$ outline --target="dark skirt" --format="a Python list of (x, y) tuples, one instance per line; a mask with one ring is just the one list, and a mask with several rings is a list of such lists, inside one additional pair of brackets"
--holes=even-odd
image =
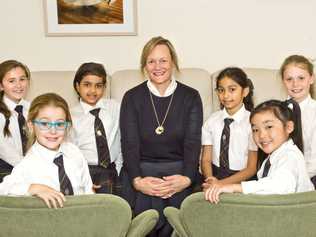
[(313, 176), (311, 179), (312, 182), (314, 186), (314, 187), (316, 191), (316, 176)]
[(13, 167), (14, 166), (12, 166), (6, 162), (4, 160), (0, 159), (0, 182), (2, 182), (4, 177), (7, 175), (11, 174)]
[(220, 167), (218, 167), (213, 164), (212, 163), (212, 168), (213, 176), (220, 180), (228, 177), (231, 176), (236, 173), (240, 171), (236, 170), (238, 171), (234, 170), (227, 169)]
[(99, 166), (89, 165), (89, 170), (92, 180), (93, 184), (97, 185), (101, 185), (101, 189), (96, 189), (96, 193), (105, 193), (119, 195), (121, 194), (121, 184), (116, 168), (115, 163), (112, 163), (106, 168)]
[[(164, 199), (157, 197), (147, 195), (137, 191), (132, 187), (126, 171), (123, 170), (122, 174), (123, 186), (123, 196), (130, 204), (134, 212), (135, 216), (146, 210), (151, 209), (156, 209), (159, 213), (159, 219), (157, 224), (154, 229), (149, 236), (152, 237), (158, 236), (160, 237), (171, 236), (172, 228), (166, 219), (163, 213), (164, 208), (168, 206), (179, 208), (182, 202), (186, 197), (192, 193), (192, 188), (190, 187), (180, 192), (175, 194), (171, 198)], [(159, 177), (168, 176), (178, 174), (183, 174), (183, 161), (176, 161), (174, 162), (141, 162), (140, 166), (142, 174), (142, 177), (152, 176), (153, 177)]]

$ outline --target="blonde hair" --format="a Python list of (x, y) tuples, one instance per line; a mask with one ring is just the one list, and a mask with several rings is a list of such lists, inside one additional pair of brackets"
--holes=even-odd
[[(312, 62), (308, 59), (305, 57), (301, 55), (292, 55), (288, 57), (287, 57), (282, 64), (280, 70), (280, 75), (283, 81), (285, 71), (289, 65), (293, 65), (298, 67), (308, 72), (310, 76), (313, 76), (314, 74), (314, 66)], [(312, 85), (310, 88), (310, 93), (313, 97), (314, 91)]]
[[(52, 93), (46, 93), (36, 97), (32, 102), (30, 106), (30, 107), (27, 120), (29, 122), (31, 122), (36, 119), (41, 109), (47, 106), (52, 106), (60, 108), (64, 111), (66, 116), (66, 120), (71, 125), (67, 128), (68, 132), (71, 126), (72, 122), (71, 116), (67, 102), (60, 96), (58, 94)], [(28, 149), (35, 143), (36, 139), (34, 132), (28, 131), (29, 132), (27, 148)]]
[(175, 49), (169, 40), (164, 38), (160, 36), (156, 37), (154, 37), (149, 40), (145, 45), (142, 51), (140, 66), (141, 71), (144, 76), (145, 72), (144, 68), (145, 68), (147, 63), (147, 59), (149, 55), (152, 51), (157, 45), (165, 45), (169, 50), (171, 57), (173, 63), (178, 73), (180, 71), (178, 63), (178, 58)]

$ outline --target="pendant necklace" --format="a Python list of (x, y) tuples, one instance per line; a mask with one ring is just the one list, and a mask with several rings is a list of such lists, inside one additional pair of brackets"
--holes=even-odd
[(169, 103), (165, 114), (162, 122), (160, 124), (158, 117), (156, 109), (154, 103), (152, 95), (152, 94), (149, 90), (150, 97), (154, 112), (158, 126), (155, 130), (155, 132), (157, 135), (161, 135), (164, 131), (164, 127), (163, 126), (167, 117), (173, 98), (174, 94), (174, 92), (173, 92)]

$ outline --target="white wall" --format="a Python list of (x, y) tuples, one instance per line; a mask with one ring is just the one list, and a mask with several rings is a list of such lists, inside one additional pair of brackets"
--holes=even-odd
[(229, 65), (255, 67), (278, 68), (284, 58), (290, 54), (299, 53), (311, 58), (316, 58), (316, 1), (312, 0), (182, 0), (138, 0), (138, 36), (71, 37), (46, 37), (44, 31), (43, 0), (0, 0), (0, 61), (13, 58), (20, 60), (28, 65), (32, 71), (43, 70), (75, 70), (84, 61), (96, 61), (104, 63), (110, 73), (117, 70), (138, 67), (141, 50), (146, 41), (154, 36), (161, 35), (170, 39), (174, 44), (179, 55), (181, 67), (203, 67), (211, 72)]

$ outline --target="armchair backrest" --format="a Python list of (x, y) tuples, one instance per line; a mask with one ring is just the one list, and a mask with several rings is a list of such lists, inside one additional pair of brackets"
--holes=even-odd
[(239, 237), (265, 237), (269, 236), (286, 237), (311, 237), (316, 236), (316, 191), (313, 192), (299, 193), (284, 195), (254, 195), (232, 194), (222, 194), (220, 204), (212, 204), (205, 201), (203, 193), (196, 193), (186, 198), (183, 202), (179, 211), (173, 208), (169, 207), (164, 210), (168, 220), (175, 228), (179, 236), (202, 237), (212, 236)]
[(67, 197), (64, 208), (54, 209), (47, 208), (43, 202), (37, 198), (31, 197), (14, 197), (0, 196), (0, 236), (21, 237), (19, 236), (36, 237), (68, 237), (72, 236), (81, 237), (86, 237), (90, 236), (99, 237), (104, 237), (145, 236), (156, 223), (158, 216), (156, 213), (149, 213), (150, 218), (137, 218), (138, 225), (133, 224), (131, 209), (126, 201), (116, 196), (107, 194), (100, 194), (96, 195), (89, 195), (73, 196)]

